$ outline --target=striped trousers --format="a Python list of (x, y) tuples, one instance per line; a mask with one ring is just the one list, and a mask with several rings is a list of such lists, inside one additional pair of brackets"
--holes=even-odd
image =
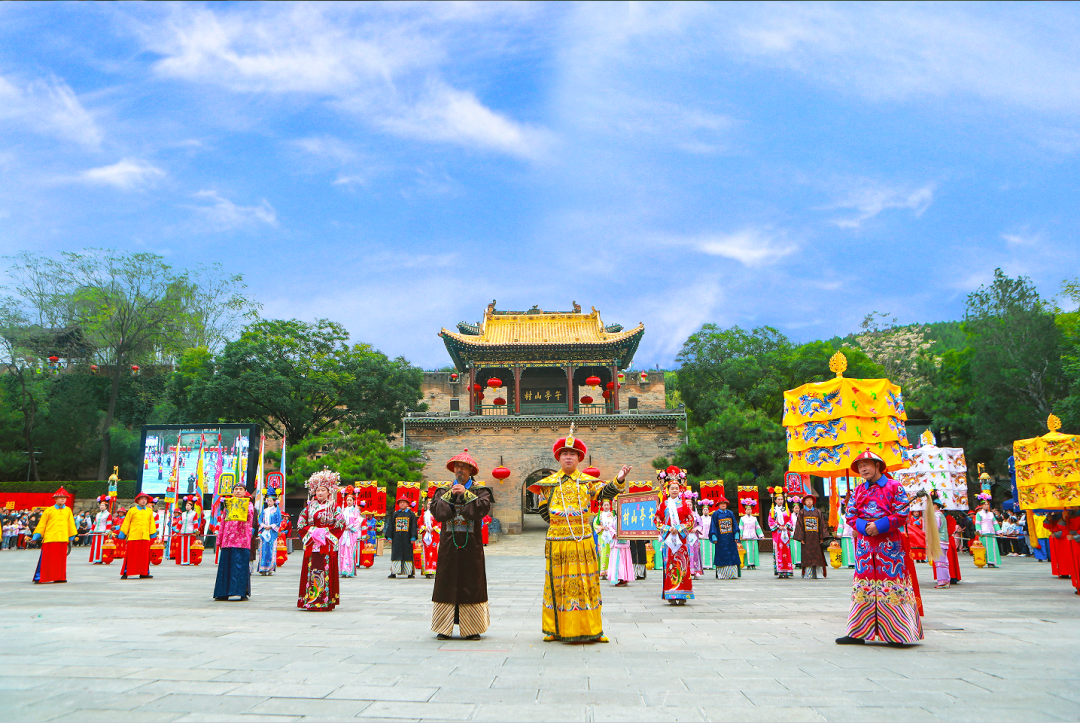
[(457, 624), (462, 638), (485, 633), (489, 625), (489, 611), (487, 602), (475, 604), (452, 604), (433, 602), (431, 630), (439, 634), (450, 636), (453, 632), (453, 626)]

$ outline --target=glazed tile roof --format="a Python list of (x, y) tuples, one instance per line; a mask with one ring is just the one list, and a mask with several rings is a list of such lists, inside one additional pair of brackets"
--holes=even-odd
[(489, 307), (479, 327), (479, 335), (454, 332), (444, 328), (439, 332), (456, 363), (478, 352), (487, 357), (498, 349), (521, 353), (531, 349), (550, 352), (556, 348), (572, 351), (596, 353), (605, 348), (615, 357), (628, 364), (644, 331), (643, 323), (632, 329), (613, 332), (606, 330), (598, 312), (594, 307), (590, 313), (556, 312), (509, 313), (496, 311)]

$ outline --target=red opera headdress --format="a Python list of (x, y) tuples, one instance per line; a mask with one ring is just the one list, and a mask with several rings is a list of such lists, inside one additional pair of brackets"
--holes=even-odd
[(472, 476), (479, 474), (479, 468), (476, 462), (468, 453), (467, 447), (463, 452), (451, 458), (447, 463), (446, 467), (449, 472), (455, 472), (454, 467), (455, 463), (460, 462), (469, 465), (472, 469)]
[(860, 461), (867, 460), (871, 460), (878, 463), (881, 474), (885, 474), (887, 468), (887, 464), (880, 456), (869, 450), (865, 450), (853, 459), (850, 468), (851, 471), (858, 475), (858, 465)]
[(729, 502), (726, 498), (726, 497), (722, 492), (721, 495), (715, 500), (716, 504), (729, 504)]
[(109, 503), (110, 499), (107, 494), (103, 494), (97, 497), (97, 502), (100, 503)]
[(53, 498), (62, 497), (66, 499), (69, 495), (69, 494), (62, 486), (53, 494)]
[(335, 492), (338, 486), (341, 476), (325, 467), (323, 469), (312, 474), (307, 481), (306, 486), (310, 494), (314, 494), (318, 488), (322, 487), (331, 493)]
[(135, 495), (134, 501), (137, 505), (140, 498), (144, 498), (148, 501), (152, 500), (151, 496), (147, 493), (141, 491)]
[(553, 447), (553, 455), (557, 461), (562, 450), (569, 449), (575, 451), (578, 455), (579, 461), (584, 459), (587, 453), (587, 446), (579, 439), (575, 438), (574, 433), (574, 426), (572, 423), (570, 432), (567, 436), (558, 440)]

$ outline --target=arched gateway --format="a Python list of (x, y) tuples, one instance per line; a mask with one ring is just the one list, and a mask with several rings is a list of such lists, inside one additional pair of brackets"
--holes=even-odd
[[(527, 311), (498, 311), (492, 301), (479, 323), (458, 323), (456, 333), (443, 328), (440, 333), (456, 368), (455, 372), (431, 372), (424, 375), (423, 393), (430, 412), (409, 414), (403, 421), (405, 447), (422, 452), (427, 480), (446, 480), (445, 461), (466, 447), (482, 467), (479, 478), (494, 489), (496, 501), (494, 512), (506, 533), (519, 534), (530, 505), (523, 487), (557, 468), (551, 449), (553, 443), (576, 423), (577, 434), (588, 444), (592, 463), (605, 478), (612, 477), (623, 463), (635, 466), (634, 477), (651, 478), (651, 460), (670, 455), (679, 444), (685, 425), (685, 414), (666, 409), (663, 372), (627, 372), (644, 332), (643, 324), (627, 331), (619, 324), (604, 325), (597, 310), (583, 314), (576, 302), (571, 312), (547, 312), (535, 307)], [(511, 477), (500, 482), (491, 478), (490, 471), (501, 463), (511, 471)]]

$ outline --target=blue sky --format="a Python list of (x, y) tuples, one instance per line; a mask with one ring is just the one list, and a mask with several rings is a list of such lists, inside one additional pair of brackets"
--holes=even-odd
[(476, 321), (491, 299), (501, 308), (596, 306), (606, 322), (647, 325), (635, 367), (670, 366), (686, 336), (703, 323), (775, 326), (798, 341), (849, 333), (869, 310), (891, 312), (902, 322), (959, 319), (966, 294), (991, 278), (995, 267), (1030, 276), (1047, 297), (1058, 293), (1062, 279), (1080, 276), (1077, 189), (1080, 134), (1080, 7), (1070, 4), (647, 5), (603, 4), (134, 5), (0, 4), (0, 252), (73, 250), (93, 246), (160, 252), (177, 265), (215, 261), (244, 274), (267, 316), (340, 320), (357, 339), (431, 369), (450, 363), (436, 332), (461, 320)]

